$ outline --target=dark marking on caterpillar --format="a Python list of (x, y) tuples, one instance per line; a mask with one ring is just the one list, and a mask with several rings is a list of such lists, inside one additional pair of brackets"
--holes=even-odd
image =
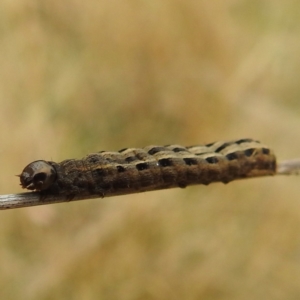
[(193, 165), (197, 165), (197, 160), (193, 158), (184, 158), (183, 161), (184, 159), (185, 164), (190, 165), (190, 166)]
[(238, 155), (235, 153), (230, 153), (226, 155), (226, 157), (229, 161), (230, 160), (238, 159)]
[(262, 148), (262, 150), (263, 154), (268, 155), (269, 155), (270, 151), (270, 149), (264, 148)]
[(148, 152), (148, 154), (153, 155), (166, 149), (168, 146), (166, 147), (155, 147), (151, 148)]
[(141, 171), (147, 169), (148, 169), (148, 164), (146, 163), (140, 163), (136, 165), (137, 170)]
[(175, 147), (173, 150), (175, 153), (184, 151), (188, 151), (186, 150), (188, 149), (184, 148)]
[(231, 144), (228, 142), (225, 143), (221, 146), (216, 149), (215, 152), (220, 152), (228, 146)]
[(159, 160), (158, 159), (158, 164), (163, 167), (172, 166), (172, 160), (169, 158), (164, 158)]
[(253, 152), (254, 154), (255, 149), (253, 148), (249, 148), (251, 149), (248, 149), (244, 151), (244, 155), (248, 157), (252, 156)]
[(133, 156), (128, 156), (130, 157), (126, 157), (125, 160), (127, 163), (130, 163), (137, 160), (137, 158)]
[(219, 161), (217, 157), (209, 157), (205, 159), (207, 160), (206, 161), (211, 164), (215, 164), (219, 162), (217, 161)]
[(274, 175), (276, 171), (276, 158), (272, 150), (255, 140), (249, 139), (240, 139), (235, 141), (219, 142), (187, 147), (178, 145), (156, 146), (150, 146), (143, 148), (125, 148), (116, 152), (102, 151), (88, 155), (82, 159), (70, 159), (57, 163), (50, 161), (38, 160), (31, 163), (25, 167), (20, 176), (21, 186), (26, 189), (41, 192), (43, 197), (54, 194), (65, 195), (69, 200), (78, 195), (99, 195), (100, 197), (126, 194), (178, 187), (184, 187), (197, 184), (208, 184), (214, 182), (220, 182), (227, 183), (235, 179), (268, 175)]
[(124, 172), (125, 172), (126, 169), (122, 166), (117, 166), (117, 169), (119, 173)]

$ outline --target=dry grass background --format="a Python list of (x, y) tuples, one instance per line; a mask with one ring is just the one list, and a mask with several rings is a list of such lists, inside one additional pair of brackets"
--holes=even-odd
[[(0, 2), (0, 112), (1, 162), (0, 188), (1, 194), (21, 192), (16, 176), (27, 163), (37, 159), (62, 160), (67, 158), (82, 157), (89, 152), (99, 150), (117, 150), (124, 147), (137, 147), (152, 144), (180, 143), (184, 145), (247, 137), (257, 138), (275, 149), (279, 159), (300, 157), (300, 21), (300, 3), (296, 1), (263, 0), (181, 1), (177, 0), (121, 1), (61, 1), (5, 0)], [(258, 299), (300, 299), (300, 220), (299, 177), (257, 179), (235, 182), (228, 185), (217, 184), (111, 198), (52, 205), (1, 212), (0, 231), (0, 299)]]

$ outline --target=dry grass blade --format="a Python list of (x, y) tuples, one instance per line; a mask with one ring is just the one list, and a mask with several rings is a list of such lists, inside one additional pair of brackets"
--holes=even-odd
[(298, 175), (300, 172), (300, 159), (294, 159), (292, 160), (288, 160), (280, 162), (277, 167), (277, 174), (280, 175)]

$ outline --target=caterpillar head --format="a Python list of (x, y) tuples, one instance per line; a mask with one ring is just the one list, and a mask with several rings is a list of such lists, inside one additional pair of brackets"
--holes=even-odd
[(43, 160), (37, 160), (27, 165), (19, 176), (22, 188), (25, 188), (29, 190), (33, 190), (40, 191), (48, 189), (54, 182), (57, 176), (55, 168), (49, 163)]

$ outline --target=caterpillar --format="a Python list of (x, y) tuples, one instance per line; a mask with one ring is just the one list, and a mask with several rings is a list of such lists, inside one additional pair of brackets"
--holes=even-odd
[(97, 195), (101, 197), (119, 195), (178, 187), (183, 188), (190, 185), (201, 184), (207, 185), (213, 182), (220, 182), (227, 183), (237, 179), (271, 175), (276, 175), (276, 157), (271, 149), (255, 140), (249, 138), (224, 142), (220, 141), (208, 144), (185, 147), (179, 145), (151, 146), (140, 148), (125, 148), (115, 152), (102, 151), (90, 154), (82, 159), (69, 159), (58, 163), (50, 161), (38, 160), (27, 165), (19, 176), (22, 188), (39, 192), (43, 195), (65, 195), (69, 200), (79, 195)]

